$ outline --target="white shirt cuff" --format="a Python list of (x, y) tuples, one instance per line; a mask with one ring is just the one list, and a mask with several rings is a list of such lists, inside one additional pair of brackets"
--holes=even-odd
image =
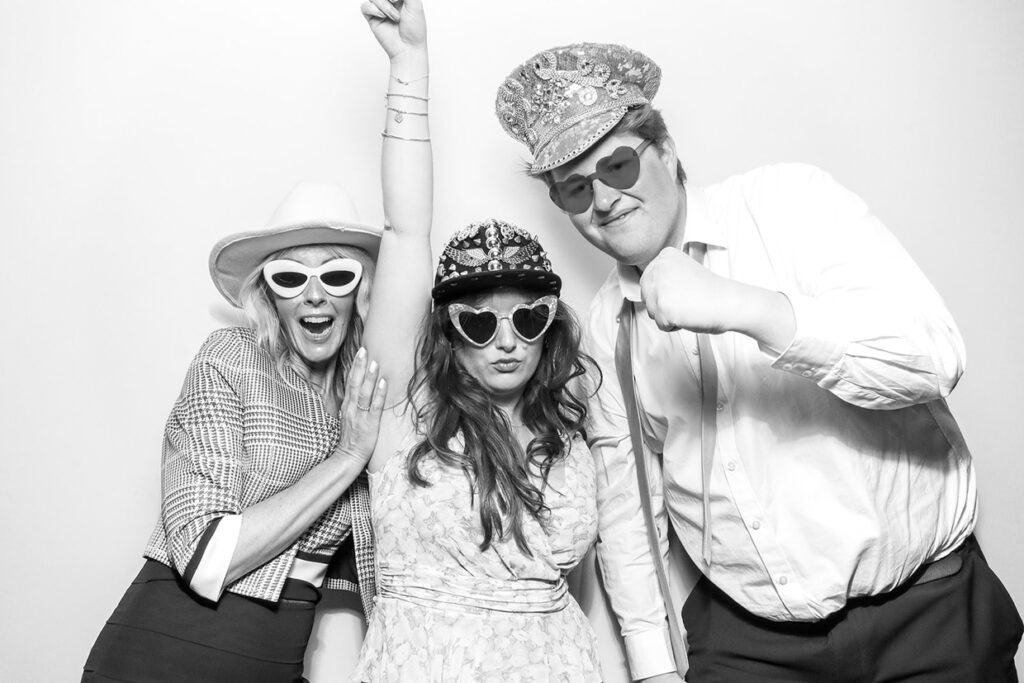
[(190, 583), (192, 590), (205, 599), (216, 602), (223, 592), (226, 575), (238, 541), (241, 525), (241, 515), (225, 515), (220, 521), (205, 549)]
[(676, 665), (671, 645), (669, 630), (666, 624), (664, 628), (640, 632), (623, 637), (631, 674), (634, 680), (676, 671)]
[[(819, 304), (811, 298), (791, 292), (781, 292), (790, 300), (796, 322), (796, 331), (793, 339), (787, 348), (773, 360), (772, 367), (801, 376), (819, 384), (830, 374), (843, 357), (843, 346), (831, 341), (823, 315), (818, 312)], [(774, 355), (762, 345), (761, 351)]]

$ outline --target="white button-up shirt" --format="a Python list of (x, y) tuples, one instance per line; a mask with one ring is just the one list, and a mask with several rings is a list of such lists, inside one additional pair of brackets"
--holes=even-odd
[(620, 267), (613, 271), (591, 305), (587, 326), (587, 349), (603, 368), (603, 384), (593, 402), (589, 437), (598, 465), (600, 519), (598, 549), (604, 579), (622, 628), (633, 677), (645, 677), (674, 669), (664, 608), (646, 538), (627, 419), (613, 361), (622, 298), (638, 301), (633, 366), (646, 443), (663, 456), (652, 463), (655, 512), (667, 516), (688, 555), (713, 583), (753, 614), (780, 621), (816, 621), (843, 607), (849, 598), (883, 593), (900, 585), (922, 564), (945, 556), (972, 532), (976, 513), (976, 486), (970, 453), (944, 399), (960, 378), (964, 361), (963, 339), (942, 300), (896, 239), (858, 198), (814, 167), (789, 164), (762, 168), (705, 189), (688, 188), (684, 241), (707, 244), (707, 267), (716, 274), (785, 294), (793, 305), (797, 326), (795, 338), (780, 355), (735, 332), (711, 337), (718, 368), (717, 446), (710, 486), (712, 566), (702, 566), (701, 404), (696, 339), (689, 331), (661, 332), (642, 309), (636, 268)]

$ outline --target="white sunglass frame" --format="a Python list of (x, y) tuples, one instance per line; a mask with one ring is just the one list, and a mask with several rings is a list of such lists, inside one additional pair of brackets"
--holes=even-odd
[[(308, 286), (312, 278), (316, 277), (327, 294), (337, 297), (343, 297), (354, 291), (359, 284), (363, 274), (363, 264), (353, 258), (339, 257), (330, 260), (316, 267), (311, 267), (290, 259), (276, 259), (269, 262), (263, 267), (262, 272), (264, 280), (273, 292), (279, 296), (286, 299), (294, 298), (302, 294)], [(353, 281), (341, 286), (334, 286), (326, 284), (320, 276), (327, 272), (344, 271), (354, 273)], [(306, 279), (302, 284), (294, 287), (286, 287), (275, 282), (272, 276), (285, 272), (295, 272), (305, 275)]]
[[(558, 295), (551, 294), (540, 297), (532, 302), (525, 302), (512, 307), (506, 315), (500, 315), (496, 309), (487, 306), (481, 307), (476, 307), (461, 303), (453, 303), (448, 305), (448, 316), (456, 330), (465, 341), (478, 348), (483, 348), (492, 343), (497, 336), (503, 320), (508, 320), (510, 328), (515, 336), (526, 343), (533, 343), (542, 337), (549, 330), (557, 315), (557, 306), (559, 299)], [(478, 315), (482, 313), (492, 313), (497, 319), (494, 331), (490, 337), (484, 342), (478, 342), (470, 338), (462, 328), (459, 315), (464, 312), (471, 312)], [(520, 310), (527, 309), (533, 310), (537, 305), (547, 304), (549, 308), (547, 322), (541, 331), (534, 338), (528, 338), (520, 333), (513, 321), (513, 315)]]

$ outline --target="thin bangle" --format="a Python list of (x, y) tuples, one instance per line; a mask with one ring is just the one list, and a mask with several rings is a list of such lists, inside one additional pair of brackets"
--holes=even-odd
[(420, 112), (405, 110), (389, 106), (385, 108), (390, 111), (417, 116), (428, 116), (428, 112)]
[(409, 85), (418, 81), (423, 80), (429, 77), (429, 73), (419, 77), (409, 80), (404, 80), (396, 75), (391, 75), (391, 77), (397, 82), (402, 85)]
[(425, 112), (417, 112), (399, 109), (392, 107), (387, 107), (386, 110), (395, 112), (393, 119), (396, 123), (401, 123), (404, 119), (404, 115), (408, 114), (408, 115), (424, 117), (429, 115)]
[(405, 137), (392, 134), (382, 130), (381, 136), (385, 138), (389, 138), (407, 141), (426, 142), (430, 142), (430, 138), (419, 138)]
[(429, 101), (429, 97), (425, 97), (407, 94), (388, 92), (385, 97), (399, 97), (413, 99), (425, 102)]

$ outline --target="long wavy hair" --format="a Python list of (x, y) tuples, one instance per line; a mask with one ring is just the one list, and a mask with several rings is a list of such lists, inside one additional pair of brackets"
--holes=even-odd
[[(263, 267), (272, 260), (286, 258), (300, 247), (295, 247), (278, 251), (267, 256), (245, 280), (240, 292), (240, 299), (245, 316), (256, 333), (258, 342), (270, 355), (281, 378), (290, 385), (287, 370), (290, 369), (308, 382), (310, 377), (308, 366), (296, 351), (278, 315), (272, 292), (262, 276)], [(364, 322), (368, 312), (374, 272), (374, 262), (366, 252), (359, 248), (327, 244), (302, 246), (321, 246), (333, 257), (351, 258), (361, 262), (363, 273), (355, 294), (355, 305), (341, 346), (332, 389), (339, 402), (344, 396), (345, 380), (356, 353), (361, 345)]]
[[(559, 299), (555, 320), (545, 334), (539, 364), (526, 386), (522, 399), (524, 424), (535, 434), (524, 454), (509, 421), (482, 384), (461, 366), (455, 352), (465, 342), (453, 327), (447, 312), (447, 302), (436, 306), (424, 322), (417, 345), (417, 370), (408, 387), (408, 397), (417, 423), (425, 428), (424, 438), (413, 449), (407, 462), (407, 475), (414, 485), (429, 486), (420, 469), (426, 459), (432, 458), (449, 467), (460, 468), (469, 481), (484, 532), (480, 548), (485, 551), (495, 539), (503, 539), (511, 535), (522, 552), (532, 556), (523, 531), (524, 516), (529, 515), (546, 527), (549, 511), (542, 492), (552, 466), (567, 455), (568, 438), (583, 430), (587, 412), (585, 391), (592, 385), (582, 380), (600, 381), (600, 372), (592, 358), (580, 351), (580, 325), (573, 311)], [(487, 292), (455, 300), (479, 306)], [(535, 484), (532, 473), (540, 473), (542, 485)]]

